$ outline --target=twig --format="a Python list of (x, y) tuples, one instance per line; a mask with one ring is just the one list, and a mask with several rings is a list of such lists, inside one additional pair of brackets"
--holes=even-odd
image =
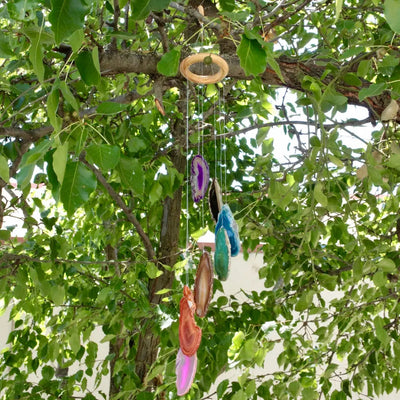
[(146, 251), (149, 260), (154, 261), (156, 260), (156, 255), (150, 240), (148, 236), (144, 231), (140, 223), (132, 212), (127, 206), (119, 195), (112, 187), (108, 182), (99, 169), (94, 166), (88, 162), (85, 158), (85, 152), (82, 152), (79, 157), (80, 161), (93, 172), (98, 180), (107, 191), (111, 197), (115, 202), (123, 211), (128, 221), (133, 224), (142, 241)]

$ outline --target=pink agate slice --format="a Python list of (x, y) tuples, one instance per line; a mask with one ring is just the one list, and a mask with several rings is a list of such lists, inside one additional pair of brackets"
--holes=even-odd
[(208, 187), (210, 176), (209, 171), (209, 167), (205, 159), (201, 155), (197, 155), (192, 159), (191, 168), (191, 176), (190, 181), (191, 179), (192, 197), (194, 202), (198, 202), (205, 197)]
[(186, 356), (180, 348), (177, 355), (176, 364), (176, 382), (177, 392), (178, 396), (182, 396), (186, 394), (190, 389), (194, 379), (196, 373), (197, 367), (197, 353), (190, 357)]

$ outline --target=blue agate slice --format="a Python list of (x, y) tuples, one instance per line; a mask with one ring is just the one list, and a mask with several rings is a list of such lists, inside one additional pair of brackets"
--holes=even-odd
[(226, 280), (229, 274), (231, 249), (229, 240), (228, 235), (224, 227), (221, 227), (217, 232), (215, 242), (216, 243), (214, 259), (214, 268), (217, 275), (220, 280)]
[(233, 215), (228, 205), (224, 204), (219, 214), (218, 219), (215, 230), (216, 234), (221, 227), (224, 227), (228, 235), (231, 249), (231, 256), (238, 256), (240, 249), (240, 242), (237, 223), (234, 219)]
[(197, 155), (192, 159), (191, 166), (191, 176), (190, 181), (191, 179), (192, 197), (194, 202), (198, 202), (205, 197), (208, 187), (210, 176), (209, 171), (209, 167), (205, 159), (201, 155)]

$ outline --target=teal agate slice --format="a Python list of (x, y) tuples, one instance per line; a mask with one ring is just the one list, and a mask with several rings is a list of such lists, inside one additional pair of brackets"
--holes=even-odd
[(217, 231), (216, 238), (216, 245), (214, 259), (214, 265), (215, 271), (217, 275), (220, 280), (226, 280), (228, 276), (229, 272), (230, 264), (230, 256), (231, 252), (230, 243), (227, 232), (223, 226)]
[(230, 205), (224, 204), (219, 214), (218, 219), (215, 231), (217, 235), (220, 228), (224, 227), (228, 236), (230, 244), (231, 250), (231, 256), (238, 256), (240, 249), (240, 241), (238, 232), (238, 228), (237, 224), (229, 207)]

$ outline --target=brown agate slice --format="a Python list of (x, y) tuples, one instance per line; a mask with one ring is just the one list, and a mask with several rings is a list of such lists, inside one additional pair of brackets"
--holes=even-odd
[(223, 204), (221, 189), (218, 182), (216, 178), (213, 178), (212, 183), (209, 190), (209, 205), (211, 214), (215, 222), (215, 224), (218, 220), (218, 216), (222, 208)]
[(199, 265), (197, 269), (195, 282), (194, 287), (194, 298), (196, 305), (196, 314), (201, 318), (205, 316), (208, 310), (209, 304), (211, 300), (213, 289), (213, 269), (211, 259), (209, 253), (205, 251), (202, 255), (200, 259)]
[(201, 341), (202, 332), (200, 327), (197, 326), (194, 318), (194, 314), (196, 307), (192, 291), (186, 286), (184, 285), (183, 296), (180, 302), (179, 334), (180, 346), (182, 353), (189, 357), (193, 356), (196, 353)]

